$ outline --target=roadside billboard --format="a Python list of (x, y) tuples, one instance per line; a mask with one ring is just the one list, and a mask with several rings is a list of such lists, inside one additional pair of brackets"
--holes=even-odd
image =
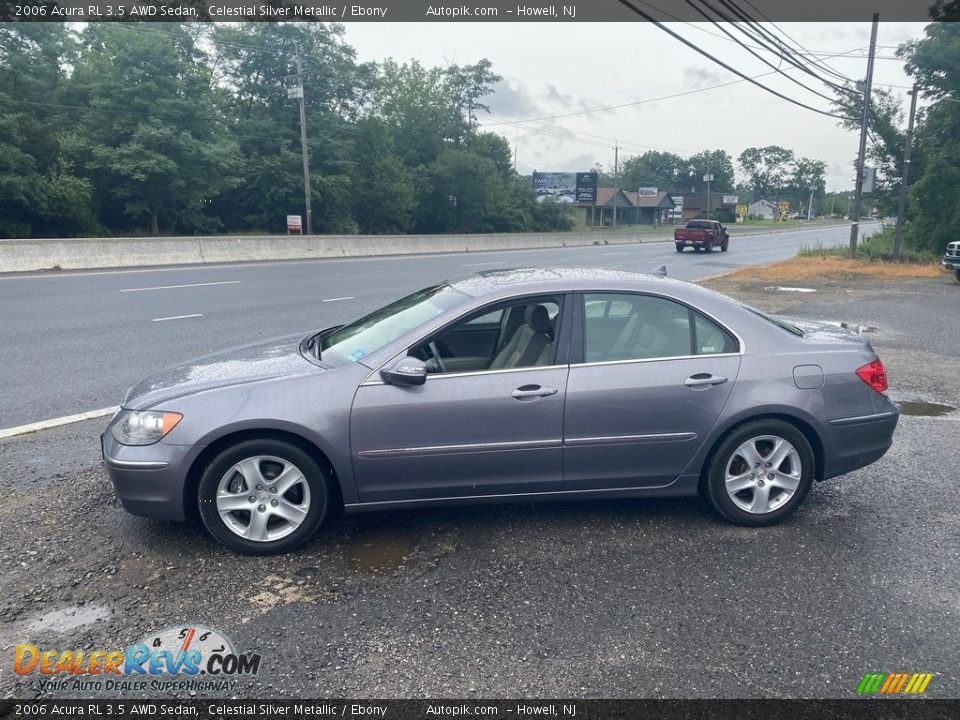
[(640, 187), (638, 190), (638, 194), (640, 197), (657, 196), (658, 194), (658, 187)]
[(678, 221), (682, 220), (683, 213), (684, 195), (674, 195), (670, 196), (674, 203), (674, 207), (668, 211), (668, 218), (674, 221)]
[(568, 172), (534, 172), (532, 176), (533, 189), (540, 200), (550, 195), (562, 202), (595, 203), (597, 196), (597, 174), (593, 172), (572, 173)]
[(582, 172), (576, 174), (576, 188), (575, 195), (577, 203), (595, 203), (597, 199), (598, 176), (596, 172)]
[(739, 201), (738, 195), (723, 195), (722, 200), (722, 205), (737, 205)]

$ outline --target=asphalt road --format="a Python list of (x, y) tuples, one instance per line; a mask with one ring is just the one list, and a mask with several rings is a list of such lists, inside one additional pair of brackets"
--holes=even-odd
[[(690, 281), (749, 264), (764, 264), (794, 256), (801, 246), (842, 244), (850, 237), (847, 226), (733, 237), (729, 253), (676, 253), (671, 242), (539, 250), (467, 253), (82, 272), (54, 272), (0, 276), (0, 388), (0, 430), (116, 405), (130, 385), (155, 370), (210, 352), (264, 338), (314, 329), (354, 319), (399, 296), (442, 279), (484, 269), (527, 265), (603, 267), (646, 272), (665, 262), (671, 276)], [(875, 232), (877, 224), (861, 224), (863, 235)]]
[[(960, 697), (960, 497), (954, 459), (960, 412), (939, 416), (903, 415), (891, 450), (879, 463), (815, 486), (799, 512), (782, 525), (764, 529), (738, 528), (716, 519), (698, 499), (529, 504), (409, 511), (334, 518), (309, 545), (282, 557), (244, 558), (218, 547), (200, 528), (133, 517), (119, 507), (99, 461), (97, 444), (102, 418), (0, 441), (0, 563), (5, 589), (0, 596), (0, 657), (12, 657), (14, 643), (33, 642), (45, 649), (115, 649), (162, 628), (198, 623), (223, 631), (241, 651), (263, 655), (259, 676), (231, 679), (235, 686), (198, 696), (251, 697), (853, 697), (865, 672), (933, 672), (927, 697)], [(941, 280), (817, 285), (816, 294), (768, 293), (758, 283), (709, 283), (761, 307), (801, 317), (843, 320), (870, 326), (869, 338), (887, 365), (893, 399), (960, 405), (960, 327), (953, 320), (959, 288), (946, 274)], [(0, 662), (0, 697), (186, 696), (172, 692), (39, 690), (35, 677), (16, 677), (9, 661)], [(722, 261), (716, 257), (686, 256), (681, 261)]]

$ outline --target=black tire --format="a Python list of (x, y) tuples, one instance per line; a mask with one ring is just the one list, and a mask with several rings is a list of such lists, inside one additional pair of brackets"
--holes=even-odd
[(713, 249), (713, 244), (712, 240), (708, 240), (705, 246), (704, 251), (708, 253), (712, 253)]
[(728, 250), (728, 241), (724, 241), (721, 245), (721, 251), (723, 252), (727, 252)]
[(684, 244), (680, 243), (676, 243), (678, 244), (675, 244), (676, 250), (676, 252), (681, 253), (683, 252), (684, 248)]
[[(280, 440), (264, 438), (243, 441), (220, 452), (208, 465), (199, 483), (197, 500), (201, 519), (213, 537), (231, 549), (247, 555), (268, 555), (289, 551), (305, 543), (316, 533), (326, 516), (330, 495), (329, 479), (313, 458), (301, 448)], [(281, 465), (272, 459), (278, 459), (294, 466), (302, 475), (306, 488), (302, 482), (279, 497), (279, 502), (289, 499), (296, 503), (299, 493), (300, 503), (306, 502), (306, 514), (298, 525), (287, 534), (275, 540), (253, 540), (243, 537), (228, 527), (217, 508), (217, 495), (219, 486), (231, 469), (244, 459), (262, 457), (257, 464), (258, 471), (266, 477)], [(269, 496), (267, 487), (263, 493), (257, 493), (255, 489), (229, 491), (244, 495), (251, 491), (251, 497), (264, 496), (252, 503), (250, 511), (239, 510), (229, 515), (230, 521), (242, 525), (245, 512), (252, 522), (252, 514), (259, 508), (277, 504), (277, 495)], [(240, 473), (230, 482), (244, 483), (244, 476)], [(271, 512), (263, 527), (274, 521), (275, 516)], [(276, 517), (275, 527), (286, 520)]]
[(953, 272), (955, 272), (955, 277), (959, 282), (960, 280), (960, 269), (957, 269)]
[[(707, 499), (718, 514), (730, 522), (738, 525), (756, 527), (774, 525), (792, 514), (803, 501), (812, 486), (815, 464), (814, 454), (807, 439), (798, 428), (784, 421), (770, 419), (749, 422), (737, 428), (721, 439), (708, 458), (704, 489)], [(794, 491), (768, 512), (751, 512), (738, 505), (727, 491), (726, 480), (726, 469), (740, 463), (739, 470), (746, 468), (745, 476), (751, 469), (738, 454), (738, 448), (750, 441), (765, 436), (773, 436), (787, 441), (794, 447), (800, 466), (800, 479)], [(761, 477), (756, 481), (762, 488), (766, 482), (768, 495), (773, 504), (785, 491), (777, 486), (779, 480), (771, 481)], [(737, 497), (740, 503), (752, 502), (755, 490), (746, 487)], [(774, 470), (778, 471), (785, 466), (792, 467), (793, 459), (789, 458)]]

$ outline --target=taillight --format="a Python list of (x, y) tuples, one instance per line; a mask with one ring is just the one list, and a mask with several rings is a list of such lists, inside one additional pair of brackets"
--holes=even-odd
[(888, 383), (885, 369), (880, 359), (878, 358), (873, 361), (857, 369), (856, 375), (878, 393), (884, 393), (888, 388)]

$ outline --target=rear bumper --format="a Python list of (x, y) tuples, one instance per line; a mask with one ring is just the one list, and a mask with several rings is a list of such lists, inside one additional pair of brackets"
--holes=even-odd
[(108, 431), (101, 436), (101, 445), (103, 460), (117, 496), (125, 510), (133, 514), (156, 519), (181, 521), (186, 519), (184, 493), (187, 470), (195, 454), (195, 448), (191, 446), (168, 445), (161, 442), (146, 446), (126, 446), (118, 443)]
[(825, 423), (826, 435), (829, 445), (826, 449), (823, 480), (848, 473), (866, 466), (878, 460), (888, 451), (892, 444), (894, 431), (899, 421), (899, 412), (895, 405), (888, 401), (888, 408), (881, 412), (868, 415), (834, 419)]

